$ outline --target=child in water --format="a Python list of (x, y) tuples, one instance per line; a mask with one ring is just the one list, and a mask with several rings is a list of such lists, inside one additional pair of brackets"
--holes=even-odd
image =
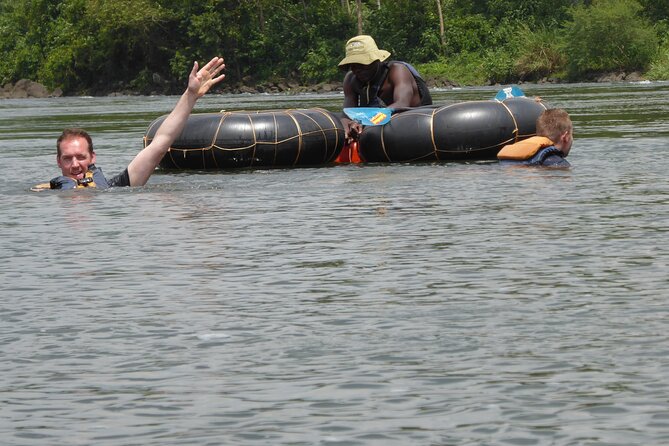
[(497, 156), (501, 164), (510, 165), (540, 166), (565, 168), (570, 167), (570, 163), (565, 159), (569, 153), (573, 142), (573, 127), (571, 119), (565, 109), (546, 109), (538, 118), (536, 124), (536, 136), (503, 147)]

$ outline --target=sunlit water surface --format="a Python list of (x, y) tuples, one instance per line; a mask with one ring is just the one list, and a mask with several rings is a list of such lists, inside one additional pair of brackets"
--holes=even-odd
[[(668, 312), (669, 130), (669, 84), (523, 86), (527, 92), (571, 112), (576, 127), (571, 170), (508, 169), (494, 162), (353, 166), (204, 173), (156, 173), (145, 187), (98, 191), (33, 193), (29, 186), (56, 176), (55, 139), (64, 126), (81, 126), (93, 132), (99, 164), (110, 175), (121, 171), (139, 150), (148, 122), (172, 108), (176, 97), (71, 98), (0, 101), (0, 136), (4, 166), (0, 205), (0, 443), (10, 445), (315, 445), (482, 445), (660, 445), (669, 443), (669, 316)], [(340, 107), (342, 96), (240, 96), (208, 95), (195, 110)], [(491, 87), (436, 92), (437, 103), (491, 98), (497, 90)]]

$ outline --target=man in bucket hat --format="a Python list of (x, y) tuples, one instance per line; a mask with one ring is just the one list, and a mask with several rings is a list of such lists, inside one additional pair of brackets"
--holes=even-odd
[[(415, 68), (406, 62), (396, 61), (387, 61), (390, 55), (388, 51), (379, 49), (371, 36), (365, 35), (360, 35), (350, 39), (346, 44), (346, 57), (339, 63), (339, 67), (347, 72), (343, 81), (344, 95), (344, 108), (353, 107), (377, 107), (400, 108), (423, 106), (433, 104), (427, 85)], [(345, 128), (347, 137), (356, 137), (362, 130), (362, 125), (345, 117), (342, 120)]]

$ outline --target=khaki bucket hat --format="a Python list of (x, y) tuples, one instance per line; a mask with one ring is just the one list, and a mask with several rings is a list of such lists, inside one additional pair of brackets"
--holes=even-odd
[(372, 37), (367, 35), (359, 35), (348, 40), (346, 44), (346, 56), (338, 65), (343, 69), (347, 69), (349, 64), (355, 64), (368, 65), (378, 60), (383, 61), (389, 57), (390, 53), (387, 51), (378, 49), (377, 45)]

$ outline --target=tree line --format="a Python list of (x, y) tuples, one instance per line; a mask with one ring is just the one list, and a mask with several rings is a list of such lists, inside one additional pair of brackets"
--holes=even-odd
[(557, 79), (562, 81), (587, 80), (600, 73), (636, 71), (651, 79), (669, 79), (669, 2), (649, 0), (207, 0), (195, 2), (180, 0), (0, 0), (0, 80), (3, 84), (27, 78), (53, 88), (60, 88), (67, 94), (102, 94), (113, 91), (176, 93), (182, 87), (184, 75), (194, 60), (207, 60), (215, 54), (226, 58), (228, 82), (254, 84), (282, 79), (304, 84), (341, 81), (343, 75), (336, 65), (344, 55), (344, 42), (356, 34), (369, 34), (396, 59), (414, 63), (427, 79), (435, 82), (446, 79), (461, 86)]

